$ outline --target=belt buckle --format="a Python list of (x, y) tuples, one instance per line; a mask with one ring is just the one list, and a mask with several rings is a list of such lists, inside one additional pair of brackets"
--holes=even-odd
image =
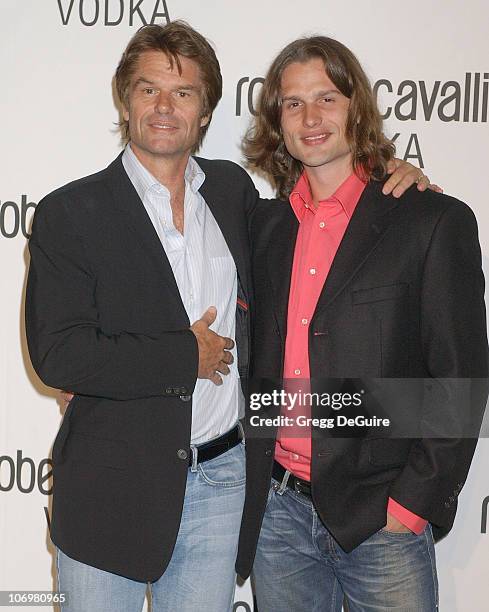
[(297, 478), (296, 478), (294, 482), (294, 491), (296, 491), (296, 493), (301, 493), (301, 494), (306, 496), (307, 497), (311, 497), (311, 486), (309, 483), (303, 482)]

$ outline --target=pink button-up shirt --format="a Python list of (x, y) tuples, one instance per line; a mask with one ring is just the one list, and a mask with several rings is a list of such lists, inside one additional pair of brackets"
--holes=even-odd
[[(331, 197), (319, 202), (316, 208), (313, 202), (307, 177), (304, 172), (290, 195), (290, 204), (300, 224), (295, 248), (289, 297), (284, 369), (284, 383), (286, 392), (309, 392), (309, 325), (338, 248), (365, 186), (365, 182), (353, 173), (342, 183)], [(275, 459), (284, 467), (298, 477), (309, 481), (311, 477), (311, 433), (301, 426), (300, 436), (295, 430), (279, 429), (275, 451)], [(428, 522), (406, 509), (390, 497), (387, 510), (415, 533), (421, 533)], [(288, 416), (296, 416), (300, 413), (309, 416), (309, 407), (302, 406), (291, 410), (289, 406), (286, 410)]]

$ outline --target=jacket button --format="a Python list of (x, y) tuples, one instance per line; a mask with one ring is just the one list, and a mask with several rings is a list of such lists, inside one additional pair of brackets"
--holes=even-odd
[(181, 395), (180, 397), (181, 401), (186, 402), (190, 401), (192, 396), (190, 395)]
[(188, 455), (187, 451), (183, 449), (179, 449), (177, 452), (177, 454), (178, 458), (182, 460), (186, 460), (188, 459)]
[(265, 454), (267, 456), (271, 456), (272, 454), (272, 450), (270, 449), (266, 449)]

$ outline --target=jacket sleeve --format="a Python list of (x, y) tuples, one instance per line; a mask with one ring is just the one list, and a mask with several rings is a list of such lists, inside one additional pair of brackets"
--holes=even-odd
[(445, 210), (438, 221), (432, 236), (424, 266), (421, 299), (421, 332), (423, 357), (433, 381), (427, 387), (422, 411), (426, 431), (447, 432), (447, 437), (429, 437), (413, 441), (407, 464), (389, 491), (391, 497), (406, 508), (440, 527), (450, 527), (453, 519), (453, 507), (466, 479), (475, 449), (488, 395), (488, 352), (484, 295), (484, 281), (476, 221), (471, 209), (457, 201)]
[(198, 350), (196, 338), (189, 329), (174, 331), (157, 330), (153, 336), (127, 332), (113, 334), (104, 333), (100, 326), (95, 297), (97, 279), (90, 264), (82, 238), (76, 230), (68, 206), (59, 195), (46, 197), (37, 207), (29, 247), (31, 257), (27, 282), (25, 316), (28, 347), (34, 369), (45, 384), (79, 394), (122, 400), (154, 396), (187, 395), (193, 392), (198, 370)]

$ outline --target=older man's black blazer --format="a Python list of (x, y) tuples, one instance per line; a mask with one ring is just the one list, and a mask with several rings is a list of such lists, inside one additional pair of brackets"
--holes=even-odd
[[(487, 399), (488, 353), (481, 258), (474, 215), (465, 204), (445, 195), (409, 189), (401, 199), (382, 196), (380, 182), (368, 183), (349, 224), (323, 288), (309, 328), (309, 360), (314, 392), (319, 381), (343, 380), (360, 387), (362, 379), (471, 379), (462, 383), (463, 396), (454, 408), (465, 412), (463, 422), (472, 421), (472, 429), (464, 431), (476, 435)], [(312, 489), (315, 506), (323, 522), (345, 551), (350, 551), (385, 525), (388, 496), (432, 523), (439, 533), (450, 530), (456, 513), (457, 497), (464, 483), (475, 448), (474, 438), (388, 439), (372, 430), (364, 438), (322, 434), (312, 438)], [(253, 274), (255, 299), (252, 351), (251, 386), (259, 389), (262, 382), (282, 379), (289, 289), (298, 222), (288, 202), (274, 201), (260, 204), (252, 223)], [(249, 575), (269, 490), (275, 442), (274, 429), (260, 432), (249, 426), (247, 444), (247, 490), (237, 568), (242, 577)], [(446, 418), (443, 385), (434, 384), (431, 393), (424, 388), (425, 397), (413, 383), (415, 402), (407, 405), (421, 422), (429, 412), (435, 426)], [(315, 405), (312, 415), (320, 417), (325, 410)]]
[[(180, 522), (188, 468), (193, 390), (198, 372), (198, 348), (166, 254), (141, 201), (125, 171), (119, 156), (106, 170), (66, 185), (44, 198), (37, 207), (29, 246), (31, 255), (26, 302), (26, 329), (31, 360), (36, 371), (45, 384), (74, 392), (53, 448), (54, 495), (51, 534), (54, 543), (72, 558), (95, 567), (141, 581), (154, 581), (162, 575), (171, 557)], [(235, 261), (239, 282), (238, 296), (250, 305), (251, 295), (248, 237), (248, 218), (258, 195), (248, 175), (233, 162), (197, 159), (207, 176), (200, 191), (219, 225)], [(247, 310), (237, 306), (236, 336), (239, 372), (245, 380), (248, 367), (249, 324)]]

